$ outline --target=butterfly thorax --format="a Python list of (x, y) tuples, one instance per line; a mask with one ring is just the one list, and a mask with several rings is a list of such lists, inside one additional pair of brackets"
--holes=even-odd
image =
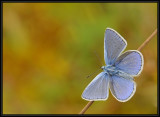
[(109, 75), (114, 75), (118, 73), (118, 72), (120, 72), (115, 69), (117, 68), (111, 65), (106, 65), (108, 66), (102, 66), (101, 69)]

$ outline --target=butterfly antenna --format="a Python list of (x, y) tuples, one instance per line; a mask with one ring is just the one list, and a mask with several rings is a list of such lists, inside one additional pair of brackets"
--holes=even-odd
[(95, 55), (97, 56), (98, 60), (101, 65), (102, 67), (103, 65), (101, 61), (100, 56), (96, 53), (98, 52), (94, 51)]
[(94, 52), (98, 59), (99, 63), (101, 63), (101, 65), (98, 70), (87, 76), (86, 78), (88, 78), (93, 75), (100, 70), (101, 70), (101, 68), (103, 65), (101, 61), (99, 56), (98, 55), (96, 51), (94, 51)]
[(100, 70), (102, 69), (100, 68), (94, 72), (86, 77), (87, 78), (88, 78), (93, 75)]

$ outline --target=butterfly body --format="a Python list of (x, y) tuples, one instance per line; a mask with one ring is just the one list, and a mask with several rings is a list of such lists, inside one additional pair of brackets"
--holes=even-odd
[(109, 65), (105, 66), (102, 66), (101, 68), (106, 74), (110, 75), (114, 75), (118, 74), (118, 72), (120, 71), (116, 70), (116, 67)]
[(136, 84), (133, 77), (138, 76), (141, 72), (143, 68), (143, 57), (141, 53), (139, 51), (135, 50), (129, 50), (123, 53), (121, 52), (126, 48), (127, 44), (126, 40), (118, 33), (114, 30), (110, 28), (107, 28), (105, 32), (104, 43), (104, 56), (105, 64), (107, 65), (100, 67), (103, 71), (100, 73), (91, 81), (82, 94), (82, 98), (89, 101), (96, 101), (107, 100), (107, 99), (109, 95), (109, 89), (114, 97), (119, 101), (121, 102), (125, 102), (129, 100), (134, 94), (136, 90)]

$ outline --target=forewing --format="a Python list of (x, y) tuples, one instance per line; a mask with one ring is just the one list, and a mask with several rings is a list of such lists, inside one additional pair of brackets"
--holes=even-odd
[(105, 32), (104, 43), (104, 57), (106, 65), (113, 65), (113, 63), (114, 63), (116, 59), (119, 55), (126, 47), (127, 43), (123, 37), (118, 33), (114, 30), (110, 28), (107, 28)]
[(117, 100), (121, 102), (125, 102), (129, 100), (134, 94), (136, 90), (136, 83), (131, 79), (133, 78), (124, 78), (120, 76), (119, 76), (114, 75), (110, 77), (109, 86), (112, 94)]
[(143, 68), (143, 58), (142, 54), (138, 51), (134, 50), (129, 50), (131, 51), (128, 51), (124, 53), (119, 57), (118, 58), (115, 63), (116, 70), (117, 69), (122, 70), (122, 71), (131, 75), (134, 76), (139, 75)]
[(106, 100), (108, 98), (109, 86), (109, 79), (107, 74), (103, 72), (102, 72), (96, 76), (85, 89), (83, 93), (82, 94), (82, 98), (89, 101), (104, 100)]

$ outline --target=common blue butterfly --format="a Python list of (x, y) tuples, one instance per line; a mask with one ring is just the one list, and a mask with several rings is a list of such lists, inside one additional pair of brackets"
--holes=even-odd
[(119, 101), (121, 102), (125, 102), (129, 100), (134, 94), (136, 90), (136, 84), (134, 81), (134, 76), (138, 76), (141, 72), (143, 68), (144, 60), (143, 61), (143, 56), (139, 51), (135, 50), (129, 50), (123, 53), (121, 52), (126, 48), (127, 44), (126, 40), (118, 33), (114, 30), (110, 28), (105, 29), (104, 46), (104, 57), (105, 63), (106, 65), (100, 68), (104, 71), (100, 73), (91, 81), (82, 94), (82, 98), (89, 101), (107, 100), (107, 99), (109, 95), (109, 89), (114, 97)]

